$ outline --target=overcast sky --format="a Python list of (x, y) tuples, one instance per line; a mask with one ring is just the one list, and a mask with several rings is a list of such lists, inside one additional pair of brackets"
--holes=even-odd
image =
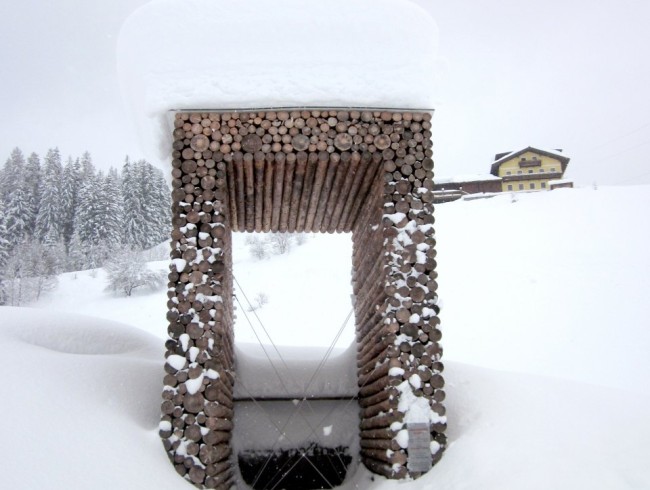
[[(544, 148), (562, 148), (571, 159), (566, 176), (582, 184), (621, 184), (650, 183), (650, 53), (650, 0), (543, 0), (498, 0), (413, 0), (430, 10), (440, 29), (440, 77), (435, 81), (439, 95), (434, 120), (436, 174), (440, 176), (487, 173), (495, 153), (533, 146)], [(127, 152), (133, 158), (145, 157), (132, 135), (131, 125), (121, 99), (115, 67), (115, 45), (121, 22), (146, 0), (113, 0), (104, 2), (84, 0), (4, 0), (0, 6), (0, 58), (2, 69), (0, 96), (2, 105), (0, 158), (4, 160), (15, 146), (44, 155), (48, 148), (58, 146), (64, 156), (90, 151), (98, 167), (120, 166)]]

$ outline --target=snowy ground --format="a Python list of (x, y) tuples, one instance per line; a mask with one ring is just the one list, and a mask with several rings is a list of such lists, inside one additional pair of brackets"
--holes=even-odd
[[(351, 474), (343, 489), (576, 489), (650, 489), (649, 449), (650, 373), (650, 333), (647, 328), (650, 260), (646, 251), (650, 236), (644, 217), (650, 206), (650, 185), (637, 187), (568, 189), (518, 196), (514, 203), (509, 195), (436, 207), (440, 286), (445, 354), (450, 445), (441, 462), (425, 477), (410, 483), (389, 482), (360, 468)], [(179, 489), (192, 488), (174, 473), (157, 435), (166, 306), (165, 291), (137, 293), (135, 297), (121, 298), (106, 294), (103, 271), (63, 274), (56, 290), (30, 309), (0, 308), (0, 353), (5, 372), (3, 413), (5, 442), (0, 450), (2, 489), (143, 489)], [(293, 355), (296, 345), (329, 345), (349, 311), (349, 238), (335, 234), (326, 241), (312, 239), (288, 255), (259, 263), (243, 252), (236, 256), (235, 273), (248, 297), (266, 291), (270, 301), (256, 312), (282, 352)], [(241, 311), (236, 331), (239, 342), (255, 338)], [(286, 261), (297, 275), (278, 277), (274, 272)], [(331, 362), (345, 372), (345, 355)], [(349, 423), (348, 419), (323, 422), (324, 427)], [(324, 284), (326, 301), (313, 287)], [(353, 338), (350, 331), (340, 344), (341, 348)], [(156, 262), (152, 268), (165, 268), (165, 262)], [(239, 349), (250, 353), (250, 348), (241, 343)]]

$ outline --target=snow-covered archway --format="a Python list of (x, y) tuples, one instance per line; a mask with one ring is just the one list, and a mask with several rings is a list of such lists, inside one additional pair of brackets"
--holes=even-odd
[[(417, 109), (433, 107), (437, 41), (437, 28), (426, 12), (408, 0), (329, 0), (322, 2), (248, 0), (244, 3), (225, 0), (154, 0), (129, 17), (121, 33), (118, 52), (121, 79), (148, 154), (172, 163), (174, 219), (168, 342), (161, 435), (176, 470), (199, 487), (226, 488), (232, 477), (229, 440), (232, 423), (233, 312), (230, 239), (232, 231), (351, 231), (355, 240), (352, 260), (358, 350), (361, 456), (368, 469), (392, 478), (416, 476), (442, 455), (445, 425), (436, 298), (432, 191), (431, 111)], [(261, 107), (284, 107), (288, 109), (253, 109)]]
[(166, 448), (179, 473), (187, 476), (192, 482), (210, 488), (226, 485), (232, 477), (229, 442), (232, 426), (234, 373), (231, 231), (352, 232), (354, 246), (352, 260), (355, 319), (358, 345), (357, 364), (361, 417), (360, 428), (362, 461), (370, 470), (392, 478), (415, 476), (428, 468), (443, 453), (445, 428), (437, 308), (432, 193), (433, 168), (429, 112), (340, 109), (275, 110), (177, 113), (174, 120), (172, 270), (170, 274), (170, 323), (161, 432)]

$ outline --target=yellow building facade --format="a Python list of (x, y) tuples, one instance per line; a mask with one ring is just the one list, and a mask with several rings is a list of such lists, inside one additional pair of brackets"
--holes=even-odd
[(502, 192), (509, 192), (549, 190), (549, 181), (562, 179), (567, 166), (570, 159), (561, 154), (559, 150), (549, 151), (529, 147), (515, 152), (497, 154), (491, 168), (491, 174), (500, 177), (502, 181)]

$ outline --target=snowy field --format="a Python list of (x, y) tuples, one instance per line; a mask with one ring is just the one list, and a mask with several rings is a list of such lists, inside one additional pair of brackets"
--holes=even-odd
[[(438, 263), (450, 444), (441, 462), (426, 476), (414, 482), (390, 482), (354, 464), (342, 489), (449, 489), (650, 489), (650, 439), (649, 328), (650, 257), (647, 252), (650, 235), (645, 214), (650, 207), (650, 186), (571, 189), (444, 204), (436, 207)], [(5, 442), (0, 450), (2, 489), (191, 489), (170, 466), (157, 433), (163, 370), (166, 300), (165, 291), (140, 292), (127, 299), (105, 292), (105, 276), (102, 270), (63, 274), (56, 289), (31, 308), (0, 308), (0, 353), (6, 371), (3, 410)], [(350, 238), (342, 235), (309, 238), (289, 254), (260, 261), (249, 256), (242, 236), (238, 236), (234, 272), (239, 283), (238, 298), (245, 306), (239, 309), (236, 333), (239, 350), (259, 357), (259, 350), (245, 344), (257, 340), (247, 316), (261, 337), (260, 320), (282, 353), (290, 357), (298, 351), (311, 357), (315, 351), (296, 346), (329, 346), (350, 313)], [(341, 380), (352, 368), (344, 354), (330, 361)], [(263, 292), (269, 302), (248, 313), (243, 295), (252, 300)], [(341, 351), (354, 339), (350, 319), (337, 344)], [(337, 420), (325, 422), (323, 428), (337, 432)], [(166, 261), (149, 263), (151, 268), (166, 269)]]

